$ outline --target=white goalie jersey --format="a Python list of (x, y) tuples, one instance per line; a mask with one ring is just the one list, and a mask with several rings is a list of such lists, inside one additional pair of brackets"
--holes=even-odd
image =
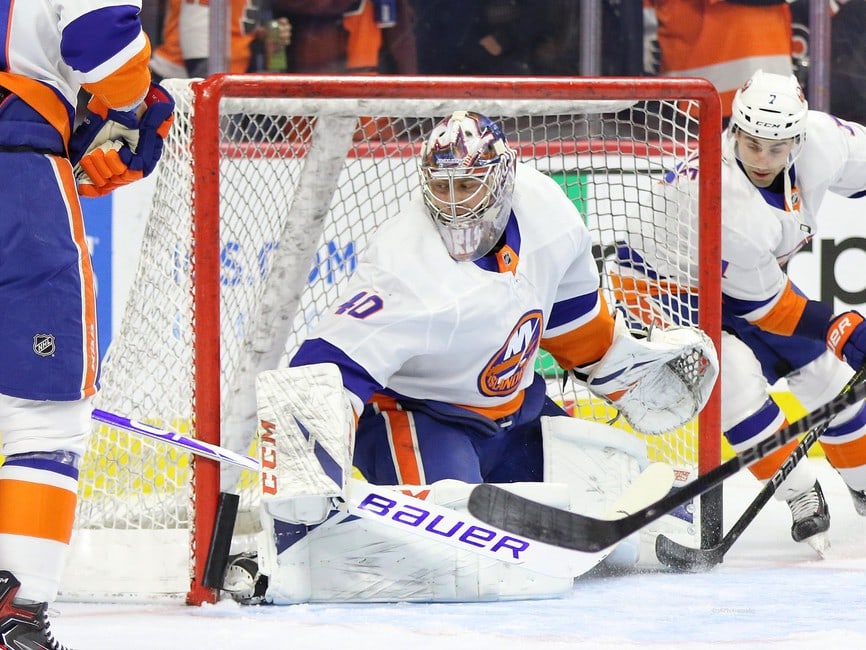
[(380, 229), (343, 295), (352, 296), (319, 322), (292, 361), (293, 365), (330, 362), (352, 370), (344, 373), (357, 413), (375, 390), (385, 386), (400, 395), (472, 407), (497, 419), (518, 409), (521, 392), (533, 382), (533, 368), (540, 346), (552, 352), (566, 369), (598, 360), (609, 344), (613, 321), (599, 292), (599, 278), (591, 250), (592, 240), (576, 209), (552, 179), (527, 166), (518, 165), (512, 219), (506, 229), (507, 246), (498, 254), (512, 270), (486, 269), (476, 263), (458, 263), (450, 257), (422, 204), (416, 201)]

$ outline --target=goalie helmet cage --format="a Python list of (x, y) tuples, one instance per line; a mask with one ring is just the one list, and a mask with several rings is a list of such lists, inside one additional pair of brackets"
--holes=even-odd
[[(255, 453), (255, 374), (285, 364), (312, 324), (335, 302), (372, 230), (419, 194), (416, 161), (421, 139), (438, 119), (456, 110), (476, 110), (498, 121), (520, 158), (554, 177), (576, 204), (592, 232), (603, 286), (611, 306), (624, 297), (610, 283), (609, 264), (618, 244), (632, 237), (663, 237), (681, 277), (679, 287), (701, 300), (686, 318), (706, 331), (718, 346), (720, 338), (720, 104), (713, 86), (700, 79), (623, 78), (315, 77), (288, 75), (215, 75), (202, 82), (166, 81), (177, 102), (176, 119), (158, 169), (135, 275), (120, 324), (104, 364), (96, 407), (246, 453)], [(184, 598), (192, 604), (214, 601), (219, 594), (201, 583), (221, 488), (239, 493), (242, 501), (236, 531), (254, 521), (257, 477), (96, 422), (90, 447), (82, 463), (79, 508), (61, 598), (100, 600)], [(696, 421), (671, 434), (646, 439), (649, 458), (702, 474), (720, 463), (719, 387)], [(544, 355), (535, 368), (547, 377), (550, 394), (576, 416), (607, 420), (613, 415), (604, 404), (570, 385), (562, 389), (562, 371)], [(703, 161), (697, 190), (674, 205), (657, 205), (653, 189), (664, 172), (699, 152)], [(706, 547), (720, 539), (722, 495), (717, 490), (697, 504), (697, 542)], [(635, 283), (641, 292), (632, 302), (671, 294), (671, 284)], [(647, 203), (676, 218), (676, 226), (647, 215)]]

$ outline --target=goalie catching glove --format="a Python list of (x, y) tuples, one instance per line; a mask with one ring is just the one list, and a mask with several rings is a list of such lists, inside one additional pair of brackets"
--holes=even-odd
[(77, 127), (70, 140), (69, 148), (70, 160), (74, 167), (79, 195), (87, 197), (103, 196), (117, 188), (145, 177), (153, 171), (162, 154), (163, 144), (174, 120), (174, 100), (159, 84), (152, 84), (142, 103), (143, 113), (139, 116), (137, 111), (120, 111), (108, 108), (99, 100), (93, 97), (88, 105), (88, 114), (84, 121)]
[(617, 314), (613, 343), (599, 362), (592, 367), (585, 381), (591, 392), (612, 404), (626, 419), (635, 430), (643, 434), (656, 435), (672, 431), (692, 420), (707, 402), (719, 372), (718, 356), (712, 341), (699, 329), (687, 327), (652, 330), (646, 339), (633, 338), (623, 321), (621, 315)]

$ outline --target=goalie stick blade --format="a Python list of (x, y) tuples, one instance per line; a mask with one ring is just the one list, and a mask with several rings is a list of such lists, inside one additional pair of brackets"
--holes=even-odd
[(684, 546), (672, 540), (661, 533), (656, 539), (655, 550), (658, 561), (672, 569), (685, 572), (699, 572), (709, 570), (722, 562), (725, 555), (730, 546), (724, 540), (719, 544), (713, 547), (704, 549)]
[(482, 484), (475, 487), (469, 496), (468, 509), (473, 516), (495, 527), (551, 545), (584, 552), (596, 552), (606, 549), (631, 534), (627, 526), (620, 526), (620, 522), (628, 521), (629, 517), (617, 520), (601, 520), (535, 502), (492, 484)]
[(711, 489), (794, 438), (830, 420), (847, 407), (866, 398), (866, 385), (859, 384), (771, 436), (654, 503), (632, 514), (617, 520), (603, 520), (544, 505), (515, 495), (493, 485), (483, 484), (473, 489), (468, 504), (470, 513), (479, 519), (501, 529), (549, 544), (586, 552), (596, 552), (609, 547), (680, 506)]
[(662, 564), (677, 570), (691, 572), (705, 571), (721, 563), (728, 551), (769, 501), (782, 483), (814, 444), (827, 429), (827, 422), (809, 431), (774, 475), (765, 485), (718, 544), (709, 548), (693, 548), (682, 545), (661, 534), (656, 539), (655, 550), (657, 558)]

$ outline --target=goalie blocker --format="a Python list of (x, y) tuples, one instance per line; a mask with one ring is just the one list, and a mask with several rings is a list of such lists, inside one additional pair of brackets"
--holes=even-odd
[[(267, 591), (262, 595), (262, 581), (249, 557), (242, 557), (229, 572), (230, 579), (224, 586), (237, 600), (278, 604), (343, 601), (461, 601), (555, 597), (570, 591), (573, 579), (606, 560), (632, 565), (643, 560), (655, 564), (654, 537), (636, 537), (602, 553), (567, 552), (498, 530), (469, 516), (466, 504), (473, 485), (451, 480), (420, 486), (372, 486), (350, 477), (354, 415), (343, 392), (339, 371), (330, 363), (264, 372), (257, 378), (257, 400), (261, 424), (262, 482), (262, 531), (256, 538), (258, 571), (266, 577)], [(606, 425), (564, 417), (543, 418), (545, 483), (507, 484), (509, 489), (552, 505), (602, 517), (629, 512), (667, 494), (674, 478), (671, 469), (656, 463), (631, 494), (626, 490), (648, 465), (643, 441)], [(673, 517), (663, 531), (669, 534), (690, 525)]]

